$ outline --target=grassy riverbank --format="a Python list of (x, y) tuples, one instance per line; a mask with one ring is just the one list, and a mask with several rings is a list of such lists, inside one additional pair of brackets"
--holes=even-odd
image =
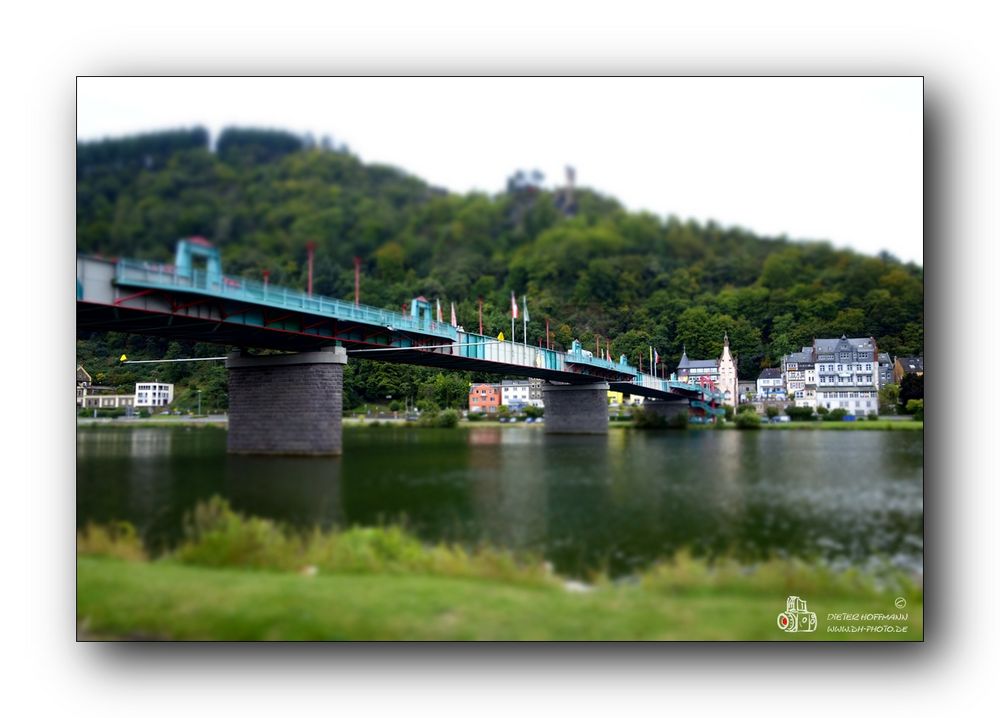
[[(873, 430), (896, 431), (923, 431), (923, 422), (911, 420), (859, 420), (854, 422), (834, 421), (818, 421), (788, 422), (772, 424), (762, 422), (760, 428), (770, 430), (824, 430), (847, 431), (868, 431)], [(731, 423), (727, 423), (724, 428), (739, 428)]]
[(169, 562), (137, 563), (114, 558), (82, 557), (78, 559), (78, 619), (81, 638), (148, 638), (182, 640), (758, 640), (922, 640), (922, 603), (912, 600), (907, 610), (906, 634), (828, 634), (826, 612), (893, 612), (891, 596), (809, 595), (809, 608), (822, 618), (816, 633), (787, 634), (776, 628), (776, 617), (784, 607), (785, 587), (692, 587), (679, 591), (632, 586), (601, 586), (587, 593), (574, 593), (557, 586), (527, 586), (492, 580), (423, 575), (344, 573), (312, 576), (290, 573), (196, 567)]
[[(77, 611), (80, 638), (155, 638), (183, 640), (922, 640), (922, 588), (908, 577), (892, 572), (878, 578), (774, 559), (748, 567), (728, 560), (712, 564), (682, 554), (619, 585), (597, 576), (591, 585), (568, 581), (552, 573), (543, 561), (485, 547), (474, 551), (444, 545), (426, 546), (397, 527), (294, 534), (267, 520), (238, 516), (219, 500), (200, 507), (188, 521), (186, 541), (171, 554), (151, 561), (129, 527), (88, 527), (78, 538)], [(820, 621), (815, 633), (784, 633), (775, 624), (789, 594), (803, 597)], [(832, 632), (830, 626), (891, 625), (897, 632)], [(892, 619), (833, 619), (830, 614), (898, 614)], [(897, 597), (908, 602), (904, 611), (893, 608)]]

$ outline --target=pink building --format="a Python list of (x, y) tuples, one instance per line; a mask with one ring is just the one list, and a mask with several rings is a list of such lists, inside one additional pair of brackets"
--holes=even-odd
[(497, 409), (501, 404), (501, 389), (499, 385), (495, 384), (473, 384), (470, 389), (469, 396), (469, 412), (496, 413)]

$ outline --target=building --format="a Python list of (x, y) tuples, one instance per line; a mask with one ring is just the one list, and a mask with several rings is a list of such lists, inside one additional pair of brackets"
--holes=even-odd
[(542, 407), (544, 406), (542, 389), (543, 383), (543, 379), (531, 378), (529, 380), (529, 401), (533, 406)]
[(785, 386), (785, 382), (780, 368), (767, 368), (762, 371), (757, 380), (756, 384), (757, 400), (763, 401), (772, 400), (785, 400), (787, 396)]
[(174, 384), (154, 383), (140, 383), (136, 385), (134, 400), (134, 406), (139, 407), (165, 407), (172, 403), (174, 394)]
[(782, 357), (781, 370), (787, 397), (793, 401), (796, 407), (816, 408), (816, 391), (817, 383), (815, 355), (814, 348), (810, 346)]
[(888, 353), (883, 352), (878, 354), (879, 378), (879, 387), (896, 383), (894, 375), (894, 363)]
[(80, 407), (84, 406), (84, 399), (88, 390), (92, 384), (92, 376), (79, 364), (76, 371), (76, 405)]
[(469, 395), (469, 411), (473, 413), (496, 413), (501, 403), (501, 394), (500, 385), (480, 383), (471, 385)]
[(893, 371), (894, 383), (901, 384), (903, 377), (907, 374), (915, 374), (922, 377), (924, 372), (923, 365), (923, 357), (901, 357), (897, 356), (894, 365)]
[[(540, 383), (535, 386), (532, 385), (532, 381), (527, 379), (503, 380), (501, 384), (501, 403), (514, 411), (521, 411), (527, 406), (543, 407), (541, 396), (541, 387)], [(535, 394), (534, 399), (531, 394)]]
[(640, 406), (643, 402), (643, 397), (639, 395), (629, 395), (622, 392), (609, 390), (607, 393), (608, 395), (608, 403), (612, 406)]
[(738, 394), (738, 373), (735, 359), (730, 353), (728, 333), (724, 337), (724, 345), (722, 354), (719, 359), (697, 360), (688, 359), (685, 346), (676, 373), (678, 379), (691, 384), (699, 384), (706, 380), (715, 385), (724, 395), (723, 403), (735, 407)]
[(849, 338), (845, 335), (838, 339), (814, 339), (813, 350), (816, 363), (816, 404), (830, 410), (845, 409), (849, 414), (862, 415), (878, 411), (878, 354), (876, 341), (873, 337), (859, 338)]
[(739, 380), (738, 385), (739, 403), (748, 403), (753, 401), (757, 392), (757, 384), (755, 380)]
[(91, 375), (79, 364), (76, 373), (76, 404), (77, 408), (96, 409), (115, 409), (133, 407), (135, 396), (131, 394), (115, 394), (113, 387), (101, 386), (94, 386)]

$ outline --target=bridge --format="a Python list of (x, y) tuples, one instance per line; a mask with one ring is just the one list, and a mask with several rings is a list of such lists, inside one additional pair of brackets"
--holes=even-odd
[[(77, 257), (77, 331), (116, 331), (240, 347), (228, 357), (230, 408), (228, 449), (235, 453), (338, 454), (341, 447), (342, 372), (349, 356), (452, 370), (474, 371), (542, 379), (547, 433), (605, 433), (608, 428), (607, 390), (644, 396), (646, 409), (667, 416), (690, 410), (697, 414), (720, 415), (722, 395), (716, 388), (656, 377), (630, 366), (623, 355), (617, 362), (595, 357), (577, 341), (565, 352), (506, 341), (466, 331), (434, 319), (430, 303), (420, 297), (411, 302), (409, 314), (362, 305), (223, 274), (218, 250), (201, 237), (178, 241), (174, 264), (83, 256)], [(280, 350), (283, 354), (251, 355), (250, 350)]]

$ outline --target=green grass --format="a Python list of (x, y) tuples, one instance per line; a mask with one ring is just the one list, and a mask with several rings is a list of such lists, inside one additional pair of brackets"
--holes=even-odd
[[(904, 575), (891, 570), (877, 576), (776, 559), (748, 566), (729, 559), (709, 563), (682, 553), (621, 585), (599, 576), (585, 592), (575, 592), (540, 559), (483, 546), (473, 551), (441, 544), (428, 547), (398, 527), (353, 528), (339, 531), (294, 532), (266, 519), (242, 516), (218, 498), (198, 506), (185, 522), (186, 540), (172, 553), (150, 562), (129, 525), (87, 526), (78, 536), (77, 583), (78, 621), (81, 637), (246, 640), (805, 640), (877, 639), (918, 640), (922, 639), (922, 588)], [(825, 632), (827, 612), (892, 612), (895, 596), (908, 601), (907, 634), (834, 634)], [(789, 594), (805, 598), (820, 618), (820, 632), (786, 635), (774, 624)]]
[[(134, 638), (188, 640), (794, 640), (885, 639), (887, 634), (826, 634), (826, 611), (891, 611), (891, 597), (809, 596), (810, 608), (821, 618), (819, 631), (809, 634), (787, 634), (776, 628), (775, 619), (784, 606), (785, 595), (778, 587), (684, 591), (655, 590), (642, 586), (602, 586), (588, 593), (571, 593), (558, 586), (523, 586), (491, 580), (403, 574), (300, 574), (186, 566), (170, 562), (130, 562), (113, 558), (80, 556), (77, 563), (78, 626), (81, 638)], [(908, 632), (891, 636), (899, 641), (922, 639), (922, 603), (910, 602)]]

